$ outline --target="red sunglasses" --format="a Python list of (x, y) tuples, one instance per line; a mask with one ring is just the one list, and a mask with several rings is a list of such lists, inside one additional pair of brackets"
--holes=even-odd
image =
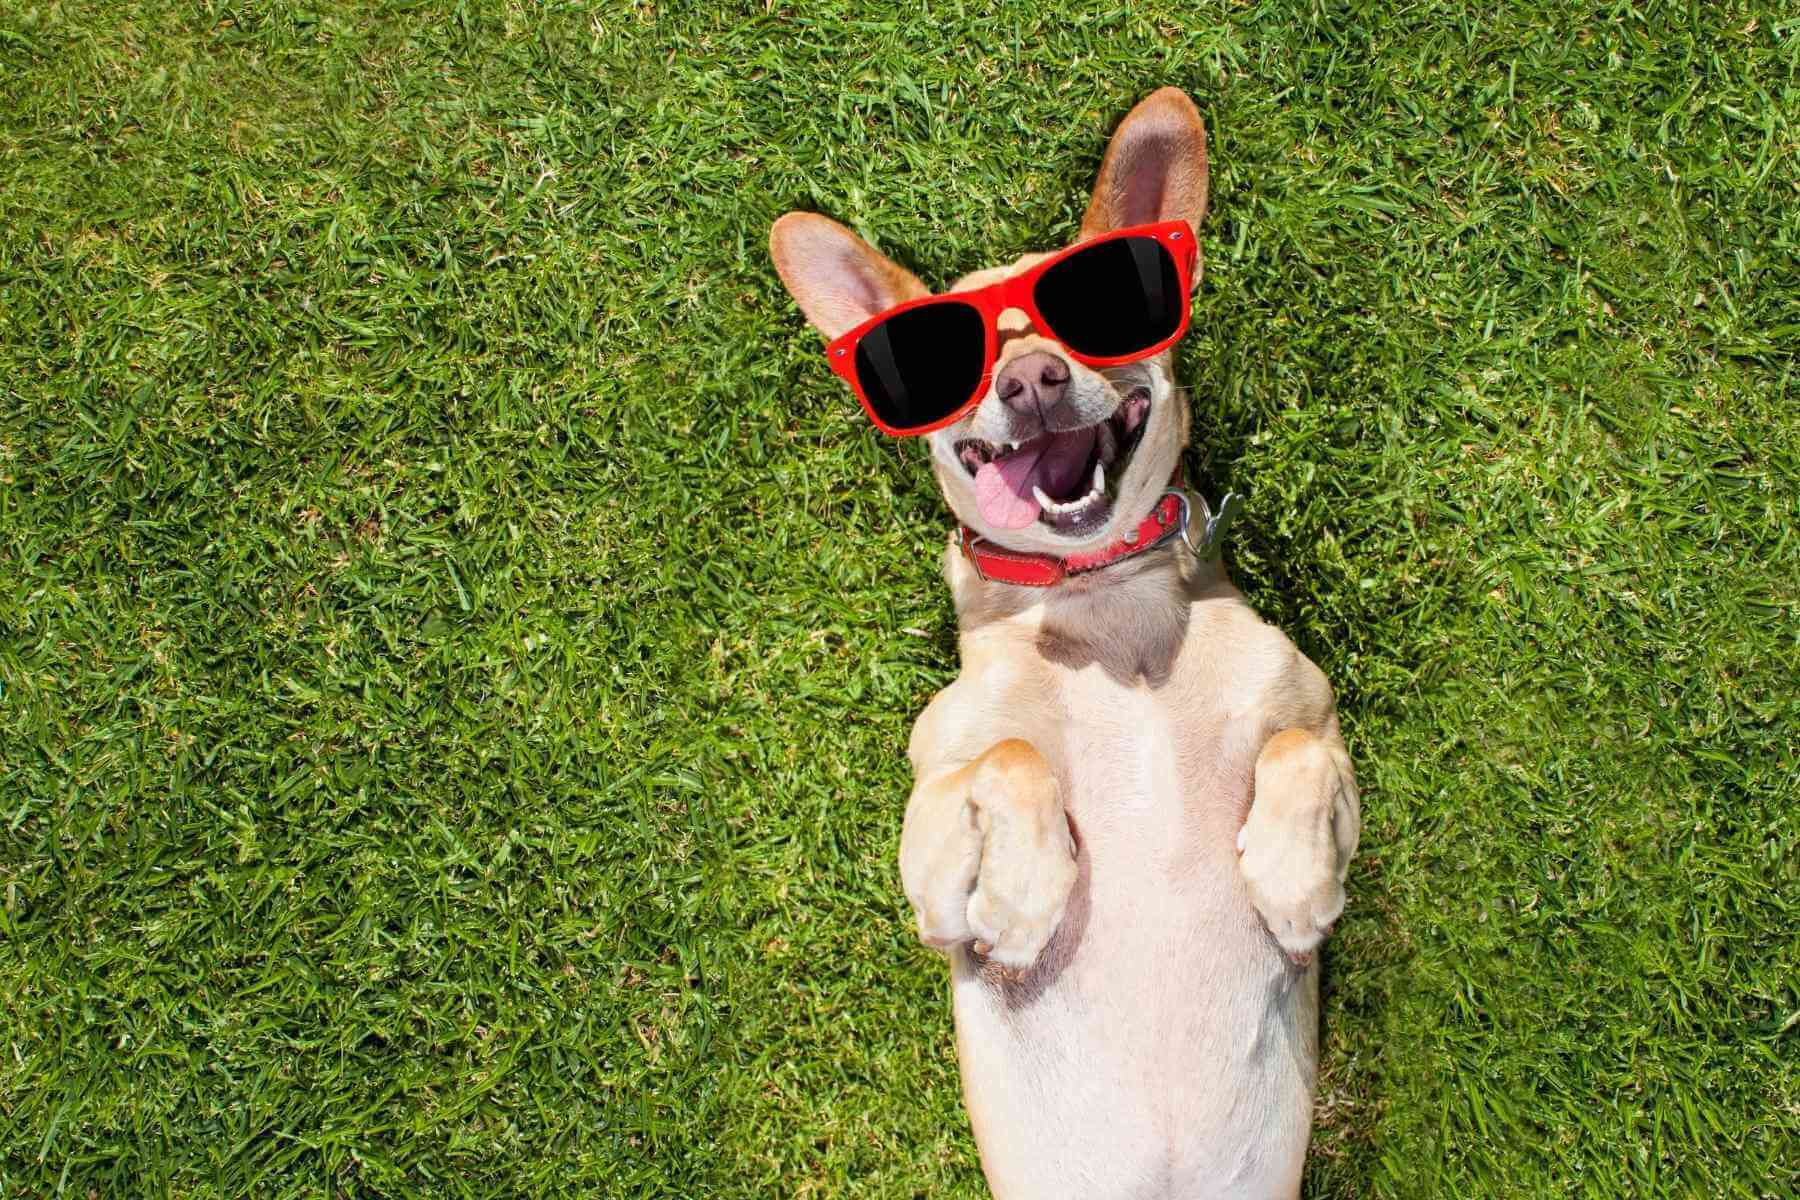
[(1058, 340), (1072, 359), (1092, 367), (1118, 366), (1160, 353), (1186, 333), (1198, 246), (1188, 222), (1176, 220), (1113, 231), (1061, 251), (1019, 275), (980, 289), (916, 299), (885, 310), (832, 341), (826, 349), (831, 367), (849, 383), (871, 420), (884, 432), (898, 436), (924, 435), (952, 424), (977, 405), (987, 390), (999, 350), (997, 319), (1005, 309), (1022, 309), (1037, 330)]

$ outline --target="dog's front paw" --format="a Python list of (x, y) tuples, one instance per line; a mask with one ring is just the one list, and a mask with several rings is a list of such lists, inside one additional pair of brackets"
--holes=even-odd
[(1272, 934), (1295, 963), (1305, 966), (1344, 908), (1344, 881), (1357, 842), (1359, 814), (1354, 781), (1340, 749), (1303, 730), (1287, 730), (1268, 740), (1257, 762), (1254, 799), (1249, 817), (1238, 836), (1240, 868), (1252, 902)]
[(965, 913), (976, 951), (1001, 966), (1021, 970), (1033, 964), (1058, 927), (1076, 877), (1075, 848), (1055, 776), (1041, 754), (1027, 742), (1016, 740), (998, 743), (984, 755), (971, 783), (976, 826), (980, 834), (980, 863)]

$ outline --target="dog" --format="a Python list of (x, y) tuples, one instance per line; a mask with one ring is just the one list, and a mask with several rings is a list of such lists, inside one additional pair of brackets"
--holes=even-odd
[(1166, 87), (1135, 106), (1112, 136), (1074, 246), (967, 275), (940, 296), (839, 224), (814, 213), (787, 213), (769, 238), (777, 272), (874, 419), (891, 432), (925, 435), (937, 484), (957, 521), (942, 563), (959, 622), (960, 674), (917, 718), (908, 748), (915, 781), (900, 834), (899, 871), (923, 941), (947, 955), (965, 1104), (991, 1192), (1001, 1200), (1298, 1196), (1310, 1131), (1319, 1020), (1317, 949), (1340, 914), (1361, 824), (1358, 793), (1327, 679), (1283, 634), (1257, 617), (1206, 546), (1203, 507), (1174, 483), (1192, 417), (1172, 378), (1171, 323), (1185, 330), (1208, 194), (1207, 136), (1201, 115), (1184, 92)]

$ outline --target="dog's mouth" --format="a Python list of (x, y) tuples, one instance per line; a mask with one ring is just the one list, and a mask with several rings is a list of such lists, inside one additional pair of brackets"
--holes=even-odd
[(1067, 537), (1092, 535), (1111, 517), (1115, 495), (1147, 423), (1151, 401), (1149, 388), (1140, 386), (1129, 391), (1110, 416), (1090, 426), (1043, 433), (1025, 442), (996, 444), (975, 438), (962, 439), (955, 444), (956, 457), (974, 479), (977, 505), (984, 520), (996, 529), (1023, 529), (1038, 521)]

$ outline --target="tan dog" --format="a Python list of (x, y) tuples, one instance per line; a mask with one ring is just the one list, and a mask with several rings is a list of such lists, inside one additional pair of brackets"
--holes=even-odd
[[(953, 540), (944, 564), (959, 618), (962, 673), (916, 721), (909, 752), (916, 776), (901, 837), (900, 870), (923, 940), (948, 954), (965, 1099), (989, 1184), (998, 1198), (1296, 1197), (1300, 1186), (1316, 1070), (1319, 983), (1311, 955), (1343, 908), (1342, 882), (1359, 837), (1359, 800), (1326, 679), (1280, 632), (1261, 622), (1219, 568), (1175, 540), (1047, 588), (984, 579)], [(934, 472), (950, 508), (973, 531), (1011, 550), (1063, 556), (1117, 542), (1158, 504), (1189, 434), (1190, 414), (1172, 384), (1170, 354), (1100, 372), (1081, 366), (1013, 309), (1000, 322), (1004, 341), (991, 388), (974, 411), (930, 437)], [(1207, 203), (1206, 134), (1197, 110), (1178, 89), (1162, 89), (1133, 109), (1113, 137), (1082, 227), (1082, 237), (1178, 217), (1199, 228)], [(898, 302), (928, 294), (919, 280), (825, 217), (795, 212), (775, 223), (770, 244), (780, 274), (811, 323), (832, 338)], [(982, 466), (1017, 442), (1085, 429), (1105, 482), (1074, 515), (1045, 508), (1019, 529), (1017, 498), (996, 509), (976, 485)], [(954, 290), (976, 288), (1030, 267), (1040, 255), (963, 278)], [(1039, 389), (1036, 406), (1003, 402), (1001, 390)]]

